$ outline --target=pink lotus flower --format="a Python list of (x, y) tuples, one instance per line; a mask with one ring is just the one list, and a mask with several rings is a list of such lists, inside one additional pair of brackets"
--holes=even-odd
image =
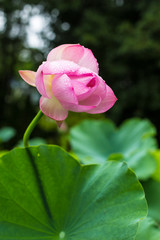
[(23, 70), (19, 71), (22, 78), (29, 84), (36, 87), (40, 94), (42, 95), (40, 99), (40, 108), (43, 113), (49, 117), (57, 121), (62, 121), (67, 118), (68, 111), (79, 112), (86, 112), (91, 114), (102, 113), (106, 111), (112, 107), (117, 99), (114, 94), (112, 90), (104, 81), (98, 74), (98, 65), (97, 61), (92, 52), (88, 49), (78, 44), (65, 44), (60, 46), (53, 49), (49, 54), (46, 61), (41, 64), (36, 72), (31, 71), (27, 70)]

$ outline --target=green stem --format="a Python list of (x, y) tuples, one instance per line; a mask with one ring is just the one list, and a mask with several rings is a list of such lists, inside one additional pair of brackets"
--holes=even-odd
[(29, 142), (28, 144), (29, 138), (32, 132), (36, 126), (43, 115), (42, 111), (40, 110), (32, 121), (29, 125), (25, 132), (23, 137), (23, 141), (24, 147), (29, 147)]

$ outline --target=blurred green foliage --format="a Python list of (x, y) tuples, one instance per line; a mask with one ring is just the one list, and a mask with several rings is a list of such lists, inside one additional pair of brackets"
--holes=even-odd
[[(100, 69), (100, 75), (105, 79), (107, 84), (112, 87), (118, 99), (116, 105), (105, 114), (119, 124), (125, 119), (135, 116), (149, 118), (156, 126), (160, 130), (159, 122), (160, 118), (158, 111), (160, 111), (160, 59), (160, 2), (155, 0), (150, 1), (148, 0), (89, 0), (85, 1), (77, 0), (61, 0), (39, 1), (35, 0), (25, 1), (2, 0), (0, 8), (0, 18), (3, 19), (0, 30), (0, 72), (1, 76), (0, 85), (0, 99), (1, 103), (0, 108), (1, 115), (0, 124), (2, 126), (6, 125), (13, 126), (18, 132), (16, 141), (21, 138), (26, 127), (38, 110), (38, 102), (39, 96), (36, 90), (24, 83), (18, 74), (18, 69), (27, 69), (36, 70), (39, 64), (43, 61), (50, 50), (58, 45), (65, 43), (79, 43), (91, 49), (98, 60)], [(28, 37), (33, 35), (29, 27), (34, 16), (40, 16), (44, 18), (47, 24), (38, 35), (38, 39), (42, 40), (43, 44), (38, 48), (30, 46), (27, 41)], [(42, 136), (46, 135), (44, 130), (39, 128), (35, 135)], [(76, 122), (73, 115), (69, 121)], [(79, 113), (78, 122), (83, 115)], [(53, 131), (49, 137), (53, 136)]]
[(152, 176), (154, 180), (160, 182), (160, 149), (156, 150), (153, 152), (153, 155), (156, 161), (156, 166), (157, 164), (156, 170), (153, 174)]
[(136, 238), (134, 239), (137, 240), (143, 240), (141, 239), (150, 240), (156, 240), (160, 239), (160, 232), (158, 224), (152, 219), (152, 218), (148, 217), (141, 221), (141, 222), (139, 226), (139, 227)]
[(154, 126), (147, 120), (134, 118), (126, 121), (117, 129), (112, 121), (106, 120), (87, 120), (83, 121), (75, 127), (71, 128), (70, 135), (70, 142), (72, 151), (78, 156), (83, 164), (100, 163), (110, 160), (125, 161), (131, 169), (133, 169), (137, 176), (141, 180), (145, 180), (151, 177), (155, 172), (158, 166), (154, 156), (151, 153), (157, 149), (157, 142), (155, 138), (156, 130)]
[(70, 135), (71, 150), (73, 155), (78, 157), (82, 164), (97, 164), (112, 160), (119, 162), (120, 161), (125, 161), (128, 165), (135, 173), (138, 178), (141, 182), (145, 192), (145, 196), (148, 204), (148, 214), (147, 218), (143, 219), (139, 226), (136, 238), (136, 240), (144, 239), (147, 240), (158, 240), (160, 237), (160, 175), (160, 150), (158, 147), (155, 136), (157, 131), (151, 122), (145, 119), (132, 118), (123, 122), (119, 128), (116, 128), (113, 122), (109, 120), (86, 120), (71, 128)]
[(0, 144), (4, 142), (7, 142), (8, 141), (15, 136), (16, 132), (15, 129), (14, 129), (11, 127), (4, 127), (0, 129)]

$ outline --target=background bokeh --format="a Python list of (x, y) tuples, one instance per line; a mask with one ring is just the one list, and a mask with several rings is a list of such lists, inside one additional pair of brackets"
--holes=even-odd
[[(38, 0), (32, 0), (28, 1), (22, 0), (0, 0), (0, 11), (0, 115), (0, 128), (7, 126), (12, 126), (16, 131), (15, 137), (7, 144), (7, 149), (13, 147), (21, 139), (26, 128), (39, 109), (39, 96), (36, 90), (25, 83), (18, 74), (18, 70), (27, 69), (35, 71), (40, 63), (44, 60), (51, 49), (61, 44), (68, 43), (79, 43), (92, 50), (99, 63), (100, 70), (100, 74), (109, 86), (111, 86), (117, 96), (118, 100), (113, 108), (103, 115), (94, 116), (88, 114), (87, 117), (93, 117), (100, 118), (107, 117), (113, 120), (118, 125), (125, 119), (133, 117), (149, 118), (156, 127), (159, 134), (160, 128), (160, 35), (160, 1), (154, 0), (69, 0)], [(58, 141), (58, 131), (54, 123), (44, 118), (36, 129), (33, 135), (47, 138), (49, 142), (54, 143)], [(74, 113), (69, 115), (67, 122), (68, 127), (73, 125), (87, 115)], [(5, 143), (2, 148), (6, 148)]]

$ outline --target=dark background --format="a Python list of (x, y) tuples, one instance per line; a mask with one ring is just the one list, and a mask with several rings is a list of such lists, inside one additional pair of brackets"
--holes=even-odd
[[(14, 146), (19, 139), (21, 139), (26, 128), (39, 109), (39, 96), (35, 88), (30, 87), (22, 80), (18, 74), (18, 70), (27, 69), (36, 71), (39, 64), (44, 60), (51, 49), (61, 44), (68, 43), (79, 43), (92, 50), (99, 63), (100, 70), (100, 74), (107, 84), (112, 87), (118, 100), (114, 107), (102, 116), (112, 119), (116, 124), (120, 124), (124, 120), (132, 117), (149, 118), (156, 127), (159, 135), (160, 127), (160, 30), (160, 1), (156, 0), (85, 0), (45, 0), (39, 1), (33, 0), (29, 1), (21, 0), (1, 0), (0, 3), (0, 107), (0, 128), (7, 126), (11, 126), (15, 128), (17, 132), (16, 137), (8, 144), (8, 148)], [(31, 35), (29, 26), (31, 19), (35, 16), (41, 16), (47, 23), (38, 34), (38, 38), (44, 43), (37, 47), (30, 46), (27, 40), (29, 35)], [(46, 126), (47, 124), (52, 125), (53, 121), (41, 125), (32, 135), (50, 138), (56, 138), (58, 134), (56, 130)], [(87, 115), (74, 113), (67, 119), (69, 127)], [(37, 29), (39, 29), (38, 22)]]

